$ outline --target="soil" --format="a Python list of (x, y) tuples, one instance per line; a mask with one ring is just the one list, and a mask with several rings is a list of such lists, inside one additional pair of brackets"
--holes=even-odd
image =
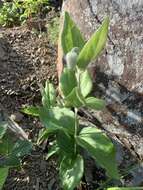
[[(29, 139), (31, 139), (35, 144), (39, 129), (42, 127), (38, 120), (27, 116), (19, 112), (21, 108), (26, 105), (35, 105), (40, 104), (41, 98), (39, 88), (39, 84), (44, 84), (45, 80), (49, 80), (55, 84), (57, 84), (56, 61), (57, 50), (56, 46), (50, 44), (48, 37), (46, 32), (42, 33), (29, 30), (27, 26), (21, 26), (23, 27), (18, 27), (6, 29), (0, 29), (2, 45), (4, 50), (4, 54), (1, 58), (0, 63), (0, 101), (4, 108), (6, 109), (9, 116), (15, 117), (15, 119), (28, 135)], [(57, 172), (55, 163), (53, 160), (48, 162), (44, 159), (45, 155), (42, 149), (36, 147), (33, 151), (30, 156), (26, 157), (23, 162), (21, 169), (17, 171), (15, 170), (11, 170), (8, 178), (4, 187), (4, 190), (17, 190), (21, 189), (30, 190), (36, 190), (59, 189), (57, 183), (58, 185)]]

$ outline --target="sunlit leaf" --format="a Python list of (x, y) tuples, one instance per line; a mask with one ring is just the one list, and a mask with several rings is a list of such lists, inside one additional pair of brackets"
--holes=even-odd
[(81, 94), (85, 97), (91, 92), (92, 88), (92, 80), (90, 75), (88, 71), (89, 70), (86, 70), (80, 74), (80, 84)]
[(75, 71), (71, 69), (64, 68), (64, 70), (61, 76), (60, 81), (60, 89), (65, 97), (68, 96), (75, 86), (77, 86), (77, 82), (75, 74)]
[(48, 151), (48, 155), (47, 153), (46, 160), (47, 160), (54, 155), (59, 152), (60, 149), (58, 145), (56, 144), (58, 143), (56, 143), (52, 145), (52, 148), (51, 146), (49, 150)]
[(74, 190), (75, 187), (78, 186), (83, 175), (84, 167), (84, 163), (83, 159), (80, 155), (76, 155), (78, 156), (74, 159), (71, 159), (67, 157), (64, 158), (61, 163), (60, 168), (60, 177), (62, 184), (63, 190)]
[(64, 130), (69, 133), (71, 134), (75, 133), (74, 132), (75, 119), (74, 112), (67, 108), (53, 107), (54, 108), (47, 110), (49, 111), (45, 111), (45, 109), (41, 109), (40, 112), (40, 118), (45, 127), (47, 127), (48, 130), (53, 130), (53, 132), (56, 130)]
[(103, 49), (105, 45), (107, 38), (109, 22), (109, 18), (107, 17), (104, 21), (102, 25), (92, 36), (84, 46), (80, 53), (79, 54), (77, 62), (78, 67), (82, 69), (85, 69), (90, 62), (94, 59), (96, 59)]
[(116, 154), (115, 148), (113, 144), (107, 136), (100, 130), (95, 127), (86, 127), (82, 129), (78, 137), (77, 138), (77, 143), (82, 147), (87, 150), (90, 154), (97, 162), (100, 165), (104, 168), (106, 169), (108, 175), (113, 178), (118, 179), (119, 177), (116, 162), (116, 158), (115, 160)]
[(93, 97), (89, 97), (85, 99), (86, 105), (87, 107), (97, 110), (103, 110), (101, 109), (105, 108), (105, 101), (104, 100)]
[(78, 108), (79, 107), (85, 105), (84, 98), (82, 96), (78, 87), (75, 87), (72, 91), (65, 99), (67, 102), (67, 104)]
[(48, 82), (50, 81), (46, 81), (45, 86), (46, 87), (42, 89), (42, 102), (43, 106), (48, 107), (46, 108), (50, 108), (50, 106), (54, 106), (56, 102), (56, 93), (54, 87), (51, 83)]
[(39, 107), (31, 106), (29, 107), (22, 108), (22, 110), (21, 111), (26, 114), (29, 115), (35, 116), (39, 116)]
[(85, 42), (83, 37), (80, 32), (80, 31), (75, 24), (67, 12), (65, 12), (64, 15), (64, 20), (63, 27), (61, 35), (61, 44), (64, 54), (67, 54), (70, 50), (71, 52), (71, 49), (75, 47), (79, 47), (81, 50), (85, 43)]

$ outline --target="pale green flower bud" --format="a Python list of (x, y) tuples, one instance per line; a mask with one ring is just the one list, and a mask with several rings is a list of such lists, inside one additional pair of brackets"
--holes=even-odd
[(66, 58), (67, 67), (70, 69), (74, 69), (76, 65), (78, 54), (79, 49), (80, 48), (76, 47), (71, 50), (71, 51), (67, 53), (65, 58)]

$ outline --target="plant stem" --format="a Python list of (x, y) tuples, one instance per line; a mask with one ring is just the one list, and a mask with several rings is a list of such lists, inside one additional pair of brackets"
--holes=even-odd
[[(78, 128), (78, 118), (77, 114), (78, 110), (79, 109), (75, 108), (75, 129), (74, 138), (76, 139)], [(75, 155), (77, 151), (76, 143), (75, 144)]]

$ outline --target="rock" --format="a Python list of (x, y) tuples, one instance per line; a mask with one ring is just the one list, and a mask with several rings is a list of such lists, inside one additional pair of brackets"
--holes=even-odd
[[(142, 46), (143, 42), (143, 34), (142, 30), (143, 26), (143, 1), (137, 0), (133, 1), (115, 0), (73, 0), (64, 1), (63, 11), (68, 11), (71, 16), (84, 35), (86, 39), (89, 39), (92, 34), (100, 25), (104, 18), (108, 15), (110, 16), (110, 27), (108, 39), (106, 47), (101, 56), (94, 62), (90, 64), (89, 69), (93, 78), (95, 91), (93, 93), (94, 95), (105, 99), (107, 105), (107, 109), (101, 112), (89, 111), (89, 115), (93, 118), (91, 120), (98, 120), (98, 127), (102, 127), (114, 140), (118, 139), (122, 145), (126, 147), (134, 158), (139, 161), (143, 160), (143, 153), (142, 149), (143, 145), (143, 66), (142, 62), (143, 58), (143, 50)], [(59, 42), (58, 51), (58, 72), (60, 76), (63, 65), (62, 58), (64, 57)], [(118, 159), (122, 162), (122, 155), (118, 155)], [(141, 183), (135, 183), (131, 180), (132, 185)], [(61, 26), (62, 24), (62, 18), (61, 20)]]
[[(9, 134), (10, 134), (15, 141), (17, 139), (28, 140), (28, 136), (27, 135), (21, 127), (12, 119), (11, 118), (7, 113), (7, 112), (1, 103), (0, 104), (0, 124), (1, 122), (6, 124), (8, 128), (8, 130), (7, 128)], [(19, 117), (22, 117), (22, 113), (21, 116), (18, 114), (16, 114), (20, 116)], [(17, 116), (12, 116), (15, 117)], [(17, 118), (19, 119), (21, 118)]]
[(23, 114), (20, 113), (20, 112), (16, 112), (12, 114), (11, 114), (10, 118), (16, 122), (20, 122), (23, 118), (24, 117)]
[(106, 55), (105, 53), (98, 59), (94, 65), (99, 66), (102, 70), (102, 71), (106, 73), (110, 76), (112, 75), (116, 77), (118, 82), (123, 85), (130, 90), (134, 90), (138, 92), (143, 93), (143, 74), (142, 76), (143, 68), (142, 62), (143, 58), (143, 51), (142, 47), (143, 39), (142, 31), (143, 25), (143, 10), (142, 12), (143, 5), (143, 1), (135, 0), (137, 1), (129, 1), (127, 2), (123, 0), (106, 0), (108, 1), (100, 0), (79, 0), (78, 2), (75, 0), (69, 0), (64, 3), (63, 9), (69, 12), (75, 22), (79, 27), (84, 34), (87, 40), (91, 35), (97, 28), (106, 16), (109, 15), (110, 17), (110, 28), (108, 42), (106, 48)]

